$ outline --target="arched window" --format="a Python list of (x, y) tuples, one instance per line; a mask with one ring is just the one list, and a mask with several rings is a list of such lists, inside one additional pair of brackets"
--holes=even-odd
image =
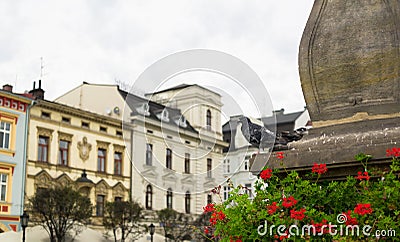
[(173, 197), (172, 193), (172, 189), (170, 188), (168, 188), (167, 193), (166, 199), (167, 207), (167, 208), (172, 209), (172, 197), (173, 199), (172, 195)]
[(185, 211), (188, 215), (190, 212), (190, 193), (188, 190), (185, 195)]
[(146, 189), (146, 193), (145, 202), (146, 209), (151, 210), (152, 208), (152, 186), (150, 185), (148, 185)]
[(208, 130), (211, 130), (211, 112), (208, 108), (206, 115), (206, 125)]

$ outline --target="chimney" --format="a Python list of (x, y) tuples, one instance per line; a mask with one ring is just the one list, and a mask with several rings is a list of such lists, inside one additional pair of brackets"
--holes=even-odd
[(276, 114), (282, 114), (283, 116), (284, 112), (284, 108), (279, 109), (281, 110), (274, 110), (273, 113)]
[(8, 84), (4, 84), (6, 85), (3, 85), (3, 90), (8, 92), (12, 92), (13, 86)]
[(41, 87), (41, 80), (39, 80), (39, 86), (40, 87), (36, 88), (36, 82), (33, 83), (33, 88), (30, 92), (29, 90), (29, 94), (32, 94), (35, 99), (43, 100), (44, 98), (44, 92), (45, 92)]

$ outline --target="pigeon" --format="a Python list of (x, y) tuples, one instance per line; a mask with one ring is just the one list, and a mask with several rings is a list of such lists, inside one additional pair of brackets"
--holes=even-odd
[(241, 131), (246, 140), (252, 145), (258, 147), (259, 147), (260, 150), (270, 146), (272, 147), (275, 141), (275, 134), (271, 131), (266, 128), (265, 127), (255, 123), (256, 122), (252, 122), (250, 118), (243, 116), (244, 117), (240, 117), (238, 122), (241, 124)]

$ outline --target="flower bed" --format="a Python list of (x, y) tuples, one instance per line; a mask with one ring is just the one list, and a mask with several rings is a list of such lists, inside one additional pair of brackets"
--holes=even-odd
[[(387, 155), (393, 159), (389, 170), (368, 170), (368, 162), (372, 157), (368, 155), (359, 154), (354, 157), (363, 165), (364, 170), (358, 172), (358, 176), (350, 176), (344, 181), (318, 181), (322, 175), (329, 172), (325, 164), (314, 164), (309, 174), (302, 179), (295, 170), (280, 178), (273, 174), (277, 172), (266, 167), (260, 174), (260, 178), (255, 184), (254, 198), (250, 199), (245, 187), (240, 186), (233, 189), (228, 199), (218, 204), (209, 204), (204, 208), (204, 212), (210, 215), (209, 225), (204, 228), (206, 234), (212, 233), (214, 239), (224, 241), (370, 241), (382, 240), (395, 241), (400, 241), (400, 183), (398, 174), (400, 170), (400, 148), (392, 148), (387, 150)], [(280, 159), (284, 165), (284, 156), (280, 153)], [(217, 188), (212, 191), (219, 194), (221, 188)]]

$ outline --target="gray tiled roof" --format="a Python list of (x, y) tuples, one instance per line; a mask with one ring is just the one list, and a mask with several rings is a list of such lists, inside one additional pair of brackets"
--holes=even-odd
[[(146, 103), (148, 103), (149, 107), (149, 116), (146, 117), (160, 122), (160, 119), (156, 116), (159, 114), (165, 109), (169, 112), (169, 121), (165, 123), (167, 123), (174, 126), (178, 126), (174, 120), (182, 116), (180, 109), (173, 108), (164, 106), (165, 105), (160, 104), (138, 96), (119, 89), (119, 93), (124, 99), (132, 111), (131, 115), (138, 115), (137, 108)], [(186, 119), (186, 127), (179, 126), (180, 130), (181, 129), (187, 130), (195, 133), (199, 133), (189, 124), (191, 123)]]

